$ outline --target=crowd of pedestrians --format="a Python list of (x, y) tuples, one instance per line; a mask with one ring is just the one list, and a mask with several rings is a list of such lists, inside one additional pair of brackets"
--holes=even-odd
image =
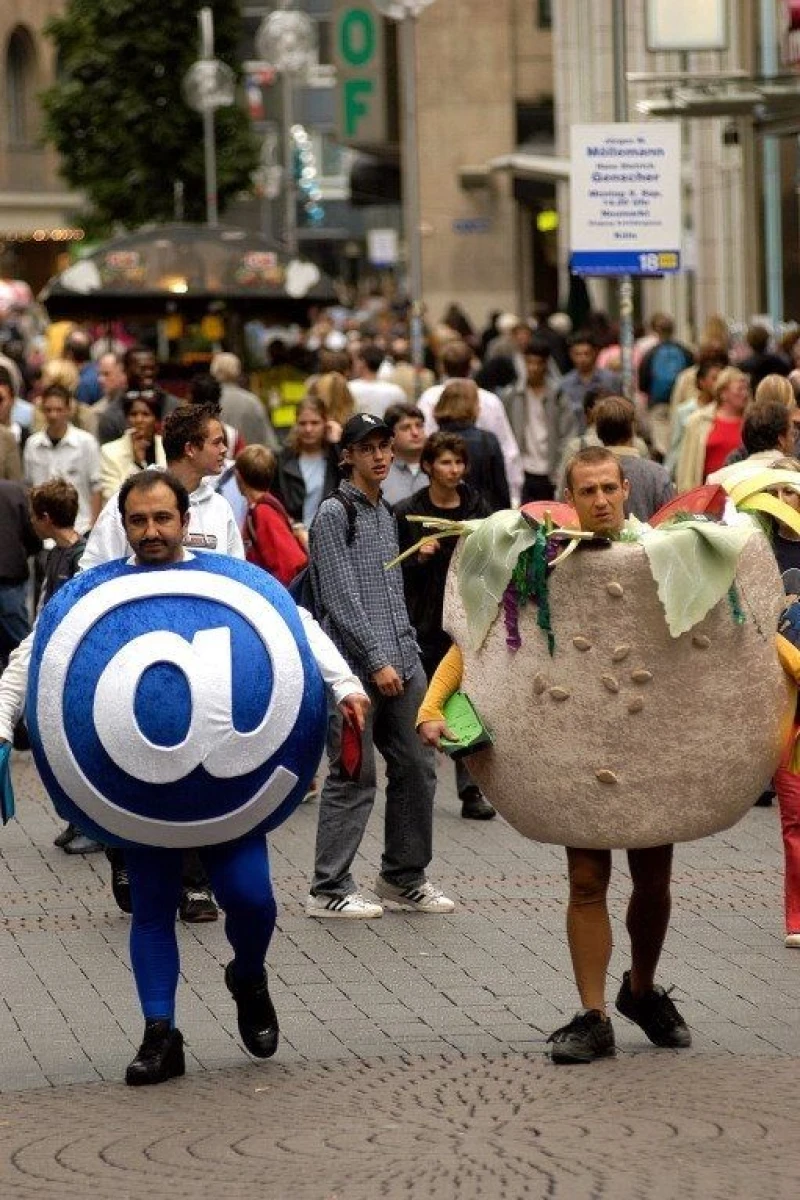
[[(159, 383), (159, 365), (151, 347), (134, 343), (111, 350), (78, 328), (37, 372), (0, 356), (0, 666), (0, 740), (24, 746), (23, 703), (33, 615), (73, 573), (137, 551), (120, 497), (146, 508), (153, 471), (166, 471), (177, 523), (175, 554), (205, 552), (244, 557), (289, 587), (303, 576), (303, 597), (365, 696), (361, 770), (355, 780), (344, 760), (341, 695), (331, 695), (314, 864), (305, 911), (313, 919), (377, 920), (386, 908), (447, 915), (456, 905), (431, 878), (438, 728), (416, 731), (425, 694), (452, 642), (442, 625), (445, 583), (454, 541), (430, 540), (391, 571), (384, 566), (417, 543), (420, 530), (408, 517), (468, 520), (522, 504), (567, 497), (590, 531), (607, 520), (576, 487), (575, 463), (616, 480), (610, 521), (616, 531), (628, 516), (646, 522), (679, 491), (780, 463), (796, 471), (800, 338), (775, 344), (760, 326), (748, 331), (746, 345), (734, 345), (720, 321), (711, 325), (694, 351), (676, 339), (672, 319), (658, 313), (635, 345), (635, 395), (622, 397), (620, 348), (612, 325), (597, 314), (573, 332), (564, 314), (498, 314), (480, 334), (453, 305), (429, 339), (425, 368), (411, 365), (405, 327), (389, 315), (336, 327), (324, 313), (306, 334), (296, 357), (306, 381), (291, 430), (275, 432), (268, 402), (250, 390), (240, 359), (220, 351), (180, 398)], [(570, 943), (581, 998), (590, 1016), (557, 1032), (552, 1052), (557, 1062), (585, 1061), (614, 1049), (603, 998), (610, 943), (605, 898), (610, 868), (606, 852), (570, 851)], [(689, 1030), (653, 979), (667, 924), (671, 847), (630, 857), (634, 888), (629, 917), (634, 960), (617, 1003), (659, 1045), (687, 1046)], [(214, 920), (228, 882), (213, 856), (189, 853), (170, 859), (169, 891), (185, 921)], [(158, 1082), (182, 1071), (182, 1050), (173, 1033), (174, 971), (167, 983), (166, 1013), (145, 1007), (145, 1015), (168, 1024), (147, 1039), (128, 1082)], [(110, 849), (112, 891), (122, 909), (133, 913), (140, 975), (148, 952), (135, 915), (154, 871), (153, 860)], [(257, 995), (228, 973), (246, 1044), (261, 1056), (277, 1046), (277, 1021), (266, 988)], [(376, 796), (376, 750), (386, 763), (386, 815), (380, 872), (368, 887), (357, 880), (353, 867)], [(496, 813), (460, 759), (455, 768), (462, 819), (488, 821)], [(797, 535), (780, 525), (774, 537), (781, 568), (800, 565)], [(782, 811), (788, 846), (796, 844), (800, 810), (793, 788), (783, 786)], [(91, 853), (104, 847), (70, 825), (55, 840), (66, 853)], [(254, 979), (260, 982), (268, 931), (253, 952)], [(256, 906), (274, 924), (271, 896), (260, 884)], [(800, 896), (792, 896), (786, 918), (797, 927)], [(275, 344), (275, 367), (286, 365), (286, 345)], [(799, 486), (785, 485), (790, 504), (800, 506)], [(800, 928), (787, 927), (787, 945), (800, 945)]]

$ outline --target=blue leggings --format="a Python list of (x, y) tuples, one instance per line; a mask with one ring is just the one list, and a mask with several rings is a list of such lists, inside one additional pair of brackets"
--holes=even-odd
[[(182, 850), (138, 847), (125, 849), (125, 860), (129, 875), (133, 913), (130, 937), (130, 957), (140, 1001), (145, 1018), (174, 1019), (176, 993), (180, 966), (176, 930), (176, 918), (181, 896)], [(215, 894), (226, 914), (225, 931), (234, 953), (234, 973), (243, 982), (261, 979), (267, 951), (276, 921), (276, 907), (270, 876), (266, 840), (263, 834), (212, 847), (202, 848), (199, 852)]]

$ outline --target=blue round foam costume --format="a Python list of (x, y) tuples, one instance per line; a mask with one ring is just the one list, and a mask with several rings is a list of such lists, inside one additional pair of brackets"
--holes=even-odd
[(32, 748), (41, 777), (60, 815), (103, 843), (125, 847), (132, 897), (131, 959), (145, 1017), (173, 1018), (179, 965), (174, 921), (181, 896), (181, 849), (197, 846), (226, 915), (226, 933), (234, 950), (234, 972), (241, 981), (260, 978), (276, 917), (269, 873), (265, 834), (286, 819), (303, 798), (322, 754), (326, 720), (324, 687), (292, 598), (270, 575), (246, 563), (222, 555), (202, 555), (168, 567), (131, 566), (120, 560), (83, 573), (61, 587), (39, 617), (31, 659), (26, 709)]

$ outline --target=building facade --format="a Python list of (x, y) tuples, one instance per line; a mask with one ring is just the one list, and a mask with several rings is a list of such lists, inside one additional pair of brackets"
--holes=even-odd
[(70, 192), (58, 175), (58, 159), (54, 150), (41, 142), (42, 118), (37, 95), (53, 81), (56, 69), (54, 47), (42, 32), (48, 20), (63, 10), (62, 0), (4, 0), (0, 8), (0, 97), (4, 119), (0, 124), (0, 273), (26, 279), (37, 290), (60, 266), (67, 244), (82, 237), (74, 218), (81, 198)]

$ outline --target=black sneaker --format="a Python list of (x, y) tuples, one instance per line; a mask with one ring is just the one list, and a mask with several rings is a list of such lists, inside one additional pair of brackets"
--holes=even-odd
[(185, 888), (182, 893), (179, 912), (182, 920), (187, 923), (202, 923), (213, 922), (218, 919), (219, 912), (211, 893), (209, 889), (201, 888)]
[(124, 862), (112, 861), (111, 868), (111, 885), (114, 898), (120, 910), (127, 914), (132, 914), (132, 903), (129, 877)]
[(496, 815), (496, 811), (476, 785), (468, 785), (460, 795), (462, 803), (462, 810), (461, 815), (463, 819), (480, 820), (490, 820)]
[(182, 1035), (179, 1030), (172, 1028), (168, 1020), (147, 1020), (144, 1038), (136, 1057), (127, 1067), (125, 1081), (128, 1086), (140, 1086), (155, 1085), (185, 1073), (185, 1066)]
[(597, 1010), (586, 1010), (578, 1013), (569, 1024), (555, 1031), (547, 1040), (552, 1046), (551, 1053), (552, 1061), (557, 1064), (576, 1064), (589, 1063), (598, 1058), (615, 1054), (615, 1044), (613, 1027), (610, 1020)]
[(259, 1058), (270, 1058), (277, 1050), (279, 1035), (278, 1021), (268, 990), (266, 971), (257, 981), (243, 982), (236, 980), (232, 962), (225, 967), (225, 983), (236, 1002), (239, 1031), (245, 1046), (252, 1055)]
[(630, 983), (630, 972), (624, 972), (622, 986), (616, 1000), (616, 1008), (624, 1016), (641, 1028), (652, 1043), (662, 1048), (688, 1048), (691, 1044), (691, 1033), (667, 991), (658, 986), (640, 997), (634, 997)]

